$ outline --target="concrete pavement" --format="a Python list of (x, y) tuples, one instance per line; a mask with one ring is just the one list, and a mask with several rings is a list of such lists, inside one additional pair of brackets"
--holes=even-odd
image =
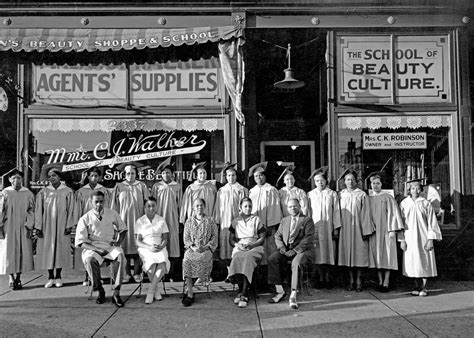
[[(339, 288), (328, 290), (309, 289), (309, 295), (303, 290), (298, 296), (300, 310), (290, 310), (286, 298), (281, 304), (268, 304), (269, 294), (260, 294), (256, 300), (252, 297), (247, 308), (239, 309), (232, 302), (235, 295), (230, 284), (213, 283), (208, 299), (205, 288), (201, 286), (194, 305), (188, 308), (182, 307), (180, 297), (182, 283), (166, 283), (168, 295), (162, 301), (144, 305), (144, 295), (137, 299), (138, 284), (124, 284), (121, 294), (126, 303), (124, 308), (117, 309), (110, 301), (111, 289), (106, 285), (107, 302), (101, 306), (95, 303), (95, 293), (92, 300), (87, 300), (86, 287), (81, 286), (82, 274), (72, 271), (65, 271), (62, 276), (65, 283), (63, 288), (44, 289), (45, 273), (26, 273), (22, 278), (24, 289), (20, 291), (10, 291), (7, 276), (0, 276), (0, 336), (7, 336), (63, 337), (92, 336), (149, 336), (172, 337), (179, 336), (208, 337), (247, 336), (251, 337), (316, 336), (472, 336), (474, 327), (474, 282), (433, 281), (429, 286), (430, 292), (428, 297), (414, 297), (409, 295), (411, 285), (399, 285), (396, 290), (382, 294), (368, 287), (362, 293), (349, 292)], [(145, 282), (144, 291), (149, 286)]]

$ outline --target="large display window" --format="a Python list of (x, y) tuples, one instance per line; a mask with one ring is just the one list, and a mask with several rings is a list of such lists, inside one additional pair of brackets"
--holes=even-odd
[[(451, 128), (451, 115), (439, 115), (344, 116), (338, 118), (338, 171), (340, 176), (349, 166), (359, 174), (359, 187), (370, 190), (370, 183), (366, 179), (371, 172), (380, 171), (384, 166), (383, 188), (393, 194), (399, 202), (406, 196), (406, 181), (418, 178), (424, 178), (426, 197), (432, 202), (441, 224), (454, 223), (454, 204), (452, 200), (453, 182), (453, 169), (450, 160), (450, 149), (452, 145)], [(338, 185), (343, 186), (342, 179)]]
[(226, 121), (226, 117), (180, 118), (158, 119), (152, 118), (70, 118), (35, 117), (29, 119), (28, 148), (29, 181), (32, 188), (39, 188), (47, 183), (41, 173), (41, 168), (47, 163), (62, 163), (66, 183), (71, 186), (78, 186), (83, 171), (93, 166), (97, 166), (103, 169), (103, 185), (112, 189), (116, 182), (123, 180), (122, 173), (116, 170), (117, 165), (124, 162), (136, 161), (145, 165), (145, 169), (140, 172), (138, 179), (143, 181), (150, 187), (160, 178), (155, 169), (167, 156), (172, 156), (176, 168), (175, 179), (185, 187), (189, 182), (189, 175), (193, 164), (203, 161), (207, 161), (208, 179), (217, 179), (225, 159), (224, 133)]

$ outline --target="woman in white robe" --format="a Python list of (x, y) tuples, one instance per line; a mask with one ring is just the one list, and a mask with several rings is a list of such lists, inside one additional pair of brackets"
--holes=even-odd
[(11, 186), (5, 188), (0, 195), (0, 275), (9, 274), (9, 286), (14, 290), (22, 290), (21, 273), (33, 270), (33, 258), (31, 234), (34, 223), (34, 211), (35, 199), (33, 193), (22, 185), (23, 177), (23, 173), (17, 170), (13, 170), (8, 176)]
[(232, 248), (229, 243), (230, 229), (232, 222), (239, 214), (239, 206), (243, 198), (248, 196), (248, 189), (237, 182), (237, 173), (235, 167), (236, 164), (225, 163), (222, 174), (227, 179), (227, 184), (220, 188), (217, 194), (214, 219), (219, 226), (220, 231), (219, 236), (219, 249), (220, 259), (232, 259)]
[(320, 287), (331, 288), (330, 274), (332, 266), (336, 264), (335, 260), (336, 240), (339, 235), (339, 229), (336, 229), (335, 223), (337, 213), (339, 212), (338, 203), (338, 196), (336, 192), (327, 187), (327, 178), (323, 171), (314, 171), (309, 180), (314, 179), (316, 188), (308, 193), (309, 207), (309, 216), (312, 218), (315, 225), (315, 245), (316, 243), (315, 252), (316, 262), (319, 266), (319, 275)]
[(38, 238), (37, 244), (36, 261), (36, 269), (48, 269), (48, 281), (45, 285), (45, 289), (54, 286), (59, 287), (63, 286), (61, 275), (62, 268), (72, 267), (71, 240), (71, 233), (75, 223), (74, 213), (75, 199), (74, 192), (61, 181), (61, 177), (62, 173), (58, 167), (53, 167), (47, 171), (48, 178), (51, 184), (40, 190), (36, 197), (35, 212), (35, 223), (34, 228), (35, 233)]
[(375, 174), (370, 179), (373, 195), (369, 197), (371, 214), (372, 220), (375, 226), (375, 233), (369, 237), (369, 268), (377, 268), (378, 280), (378, 290), (381, 292), (387, 292), (389, 288), (390, 270), (398, 270), (397, 249), (397, 232), (404, 229), (402, 217), (398, 206), (394, 198), (390, 195), (382, 191), (381, 175)]
[(422, 186), (420, 181), (411, 181), (409, 191), (410, 195), (403, 200), (400, 205), (405, 224), (404, 240), (401, 241), (401, 248), (403, 251), (403, 274), (408, 277), (415, 278), (415, 288), (411, 295), (425, 296), (429, 293), (426, 288), (427, 282), (427, 278), (437, 276), (437, 272), (433, 240), (442, 240), (442, 235), (438, 224), (434, 210), (430, 202), (421, 196)]
[[(355, 289), (358, 293), (362, 291), (362, 283), (361, 278), (362, 268), (369, 267), (369, 254), (368, 237), (374, 232), (375, 228), (371, 219), (370, 212), (369, 198), (366, 193), (357, 187), (356, 173), (350, 171), (343, 176), (346, 187), (339, 194), (339, 201), (340, 212), (336, 224), (336, 228), (340, 227), (339, 248), (339, 254), (338, 261), (339, 265), (348, 267), (349, 273), (349, 283), (346, 288), (347, 292)], [(355, 272), (356, 278), (353, 277)]]

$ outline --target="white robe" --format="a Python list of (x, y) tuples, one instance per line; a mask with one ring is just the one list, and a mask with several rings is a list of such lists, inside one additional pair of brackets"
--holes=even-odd
[(403, 221), (400, 210), (395, 200), (391, 195), (382, 192), (369, 197), (372, 220), (375, 226), (375, 233), (369, 239), (369, 268), (398, 270), (397, 247), (397, 240), (396, 236), (392, 238), (388, 237), (390, 233), (399, 231), (404, 229)]
[(340, 192), (340, 213), (337, 214), (336, 228), (341, 227), (339, 241), (339, 250), (338, 265), (352, 267), (369, 267), (369, 252), (368, 239), (364, 240), (362, 236), (370, 236), (375, 230), (370, 214), (370, 210), (369, 199), (366, 193), (357, 187), (351, 192), (345, 189)]
[(231, 185), (228, 183), (224, 186), (220, 188), (217, 194), (215, 209), (215, 215), (214, 217), (216, 222), (219, 226), (220, 231), (219, 236), (219, 250), (221, 259), (232, 259), (232, 248), (229, 243), (229, 235), (230, 237), (229, 229), (232, 223), (232, 220), (239, 215), (240, 202), (243, 198), (248, 196), (248, 189), (237, 183)]
[(33, 270), (32, 240), (27, 237), (27, 231), (26, 227), (32, 231), (34, 223), (34, 209), (35, 201), (33, 193), (28, 189), (23, 187), (18, 191), (11, 187), (6, 187), (1, 194), (1, 206), (0, 227), (3, 227), (5, 238), (0, 240), (0, 275), (21, 272), (25, 272)]
[(261, 186), (257, 185), (250, 189), (249, 196), (252, 201), (252, 214), (259, 216), (263, 225), (264, 225), (266, 229), (271, 228), (273, 229), (271, 236), (267, 236), (264, 245), (264, 249), (265, 253), (261, 263), (263, 265), (267, 265), (267, 257), (276, 250), (275, 240), (273, 235), (277, 230), (282, 218), (279, 194), (277, 189), (268, 183)]
[(217, 189), (213, 181), (207, 181), (202, 184), (195, 181), (187, 187), (183, 197), (182, 205), (180, 213), (180, 223), (185, 224), (187, 220), (193, 216), (193, 205), (194, 201), (198, 198), (202, 198), (206, 202), (205, 211), (205, 215), (212, 218), (214, 215), (214, 211), (215, 203), (216, 199)]
[(167, 183), (160, 181), (155, 183), (152, 189), (151, 195), (157, 199), (157, 214), (163, 217), (167, 224), (169, 231), (169, 240), (167, 245), (167, 249), (170, 257), (180, 257), (179, 234), (179, 208), (181, 204), (182, 196), (182, 192), (181, 185), (174, 181)]
[(336, 192), (326, 187), (324, 190), (314, 189), (308, 193), (309, 205), (309, 216), (312, 217), (315, 226), (315, 230), (316, 260), (316, 264), (326, 264), (335, 265), (335, 252), (336, 246), (333, 237), (333, 232), (335, 228), (335, 223), (336, 216), (339, 211), (338, 204), (338, 196)]
[(403, 253), (403, 274), (409, 277), (422, 278), (433, 277), (437, 276), (437, 271), (434, 250), (428, 251), (424, 248), (428, 240), (442, 240), (442, 235), (436, 217), (434, 210), (429, 201), (422, 197), (418, 197), (415, 201), (409, 196), (402, 201), (400, 205), (406, 228), (404, 235), (407, 246), (407, 250)]

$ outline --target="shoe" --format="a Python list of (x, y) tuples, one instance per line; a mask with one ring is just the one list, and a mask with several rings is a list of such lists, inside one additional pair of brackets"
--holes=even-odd
[(154, 295), (153, 293), (149, 293), (146, 295), (145, 304), (152, 304), (154, 300)]
[(9, 288), (12, 289), (13, 289), (14, 283), (15, 282), (9, 282)]
[(134, 276), (133, 274), (133, 278), (136, 283), (141, 283), (143, 280), (143, 276), (139, 274), (135, 274)]
[(389, 291), (389, 287), (387, 286), (381, 286), (379, 290), (381, 293), (387, 293)]
[(429, 294), (428, 293), (427, 289), (421, 289), (423, 290), (419, 291), (419, 296), (421, 297), (425, 297)]
[(282, 293), (276, 293), (276, 295), (268, 301), (270, 302), (268, 303), (274, 303), (272, 304), (278, 303), (284, 298), (285, 294), (284, 290)]
[(353, 291), (354, 289), (354, 285), (353, 283), (349, 283), (346, 288), (346, 291)]
[(105, 290), (102, 288), (98, 290), (98, 294), (99, 293), (97, 298), (96, 301), (97, 304), (103, 304), (105, 301)]
[(55, 286), (58, 288), (62, 287), (63, 285), (61, 278), (57, 279), (55, 279), (54, 282)]
[(119, 295), (114, 295), (112, 298), (112, 303), (116, 305), (118, 307), (122, 307), (124, 306), (124, 302), (122, 300)]
[(46, 288), (50, 288), (54, 285), (54, 281), (53, 279), (49, 279), (47, 283), (46, 283), (44, 287)]
[(357, 292), (361, 292), (363, 291), (362, 284), (356, 284), (356, 286), (355, 291)]
[(85, 279), (82, 284), (84, 286), (90, 286), (90, 282), (89, 279)]
[(160, 290), (157, 289), (154, 294), (154, 298), (155, 300), (160, 301), (163, 299), (161, 294)]
[(247, 307), (248, 303), (248, 297), (242, 296), (241, 295), (240, 301), (239, 299), (238, 306), (239, 308), (243, 308)]
[(131, 276), (127, 274), (127, 275), (124, 276), (122, 280), (122, 283), (129, 283), (131, 279)]
[(412, 296), (419, 296), (420, 291), (418, 289), (414, 289), (411, 293)]
[(233, 304), (238, 304), (240, 301), (240, 299), (242, 295), (240, 293), (235, 297), (233, 302), (235, 303)]
[(192, 299), (186, 295), (185, 294), (182, 300), (182, 303), (184, 307), (188, 307), (192, 305), (193, 301), (193, 299)]
[(292, 309), (298, 309), (298, 305), (296, 301), (296, 297), (291, 297), (289, 300), (289, 307)]
[(14, 290), (21, 290), (22, 288), (22, 284), (20, 280), (15, 280), (13, 284), (12, 290), (13, 289)]

